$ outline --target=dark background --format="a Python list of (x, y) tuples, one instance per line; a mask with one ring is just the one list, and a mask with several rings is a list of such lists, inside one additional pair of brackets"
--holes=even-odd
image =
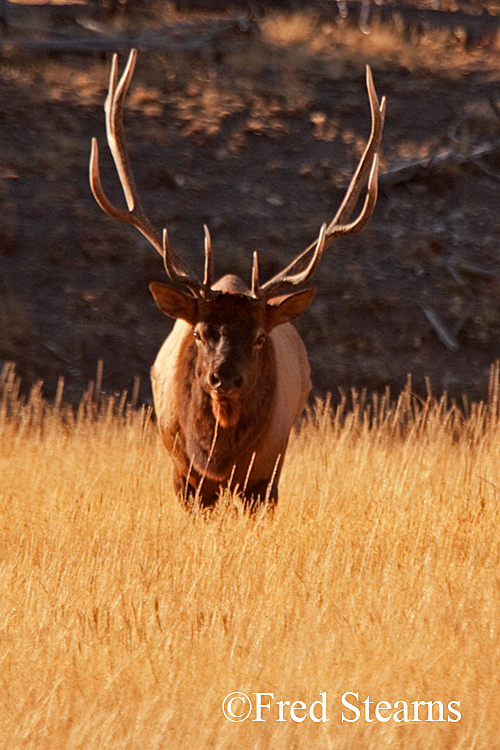
[[(171, 324), (156, 308), (147, 288), (151, 280), (165, 278), (161, 259), (136, 230), (108, 219), (93, 200), (87, 181), (90, 136), (100, 138), (104, 186), (120, 206), (122, 198), (105, 145), (103, 108), (111, 50), (119, 50), (122, 66), (132, 45), (140, 50), (125, 116), (128, 145), (139, 189), (148, 214), (158, 227), (167, 226), (173, 246), (201, 273), (204, 223), (211, 229), (217, 273), (236, 272), (249, 283), (252, 254), (258, 249), (263, 280), (280, 269), (315, 238), (322, 222), (332, 219), (369, 134), (370, 118), (364, 79), (365, 64), (371, 65), (378, 94), (388, 96), (379, 202), (374, 216), (362, 234), (339, 241), (329, 249), (314, 280), (319, 292), (310, 310), (297, 323), (309, 351), (316, 395), (354, 388), (399, 393), (410, 372), (415, 391), (425, 393), (427, 376), (435, 393), (445, 389), (454, 397), (485, 398), (490, 365), (500, 357), (500, 116), (500, 46), (495, 3), (456, 4), (465, 22), (441, 2), (441, 23), (429, 3), (419, 3), (426, 14), (417, 18), (373, 6), (368, 29), (359, 29), (359, 5), (349, 3), (349, 18), (340, 18), (336, 3), (313, 3), (306, 9), (275, 10), (269, 4), (234, 3), (220, 9), (186, 3), (132, 3), (32, 8), (9, 3), (0, 41), (0, 361), (14, 361), (25, 390), (42, 378), (46, 395), (52, 398), (60, 376), (64, 376), (66, 399), (77, 401), (103, 359), (105, 391), (132, 390), (135, 376), (141, 377), (140, 400), (150, 401), (149, 369)], [(477, 34), (478, 18), (486, 30)]]

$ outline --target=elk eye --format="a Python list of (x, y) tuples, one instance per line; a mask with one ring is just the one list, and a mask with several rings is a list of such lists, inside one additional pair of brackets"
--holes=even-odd
[(266, 334), (261, 332), (256, 335), (256, 336), (254, 340), (254, 346), (258, 348), (262, 347), (265, 342), (266, 338)]
[(200, 332), (197, 330), (193, 330), (193, 334), (194, 338), (198, 341), (201, 341), (202, 339)]

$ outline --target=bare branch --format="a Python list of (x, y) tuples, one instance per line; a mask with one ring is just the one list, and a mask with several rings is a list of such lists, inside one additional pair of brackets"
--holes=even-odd
[(459, 345), (455, 338), (447, 331), (437, 314), (429, 308), (423, 307), (422, 309), (427, 320), (442, 343), (451, 351), (458, 351)]

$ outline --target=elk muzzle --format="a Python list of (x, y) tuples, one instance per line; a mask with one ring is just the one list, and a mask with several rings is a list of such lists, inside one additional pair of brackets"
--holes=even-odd
[(234, 352), (224, 352), (219, 353), (210, 366), (207, 377), (207, 382), (211, 398), (214, 417), (223, 428), (237, 425), (241, 412), (241, 395), (245, 385), (246, 379), (242, 370), (238, 363), (238, 357), (234, 356)]
[(209, 375), (208, 380), (210, 388), (219, 396), (237, 396), (244, 383), (244, 379), (241, 374), (229, 367), (223, 364), (221, 367), (213, 368)]

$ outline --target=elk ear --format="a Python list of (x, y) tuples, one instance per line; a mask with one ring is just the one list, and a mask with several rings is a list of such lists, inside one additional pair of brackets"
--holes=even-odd
[(153, 282), (148, 286), (151, 292), (159, 309), (168, 316), (175, 319), (182, 319), (194, 326), (198, 321), (198, 301), (193, 297), (163, 283), (159, 282)]
[(306, 310), (313, 300), (316, 293), (316, 289), (311, 288), (270, 299), (266, 306), (267, 320), (267, 330), (270, 331), (276, 327), (284, 323), (290, 322), (300, 316)]

